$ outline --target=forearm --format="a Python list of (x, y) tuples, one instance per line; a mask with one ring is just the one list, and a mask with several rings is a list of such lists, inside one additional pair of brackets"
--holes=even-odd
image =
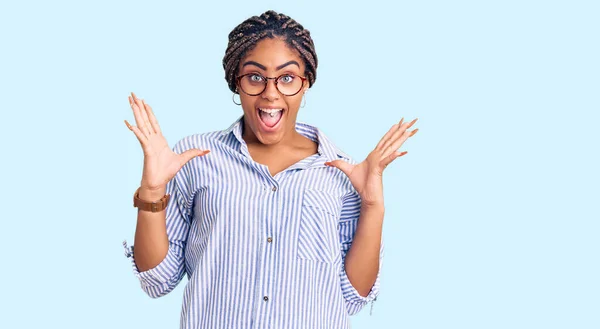
[[(137, 221), (134, 244), (134, 259), (139, 271), (142, 272), (154, 268), (165, 259), (168, 251), (169, 245), (168, 237), (166, 231), (166, 210), (154, 213), (149, 211), (138, 210)], [(141, 188), (139, 192), (140, 199), (150, 201), (158, 200), (166, 194), (166, 188), (162, 188), (157, 190), (149, 190)]]
[(362, 204), (360, 214), (356, 230), (352, 244), (345, 258), (345, 270), (349, 280), (359, 293), (363, 297), (367, 296), (376, 280), (379, 269), (379, 261), (384, 213), (384, 209), (383, 205), (373, 206), (366, 206)]

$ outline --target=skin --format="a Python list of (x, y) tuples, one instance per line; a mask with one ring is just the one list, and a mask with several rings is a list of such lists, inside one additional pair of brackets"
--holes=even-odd
[[(416, 121), (406, 122), (402, 120), (391, 127), (364, 161), (354, 166), (341, 160), (325, 163), (345, 173), (361, 197), (361, 211), (352, 245), (346, 256), (344, 267), (349, 279), (360, 295), (367, 296), (375, 282), (379, 268), (379, 255), (384, 214), (383, 187), (383, 172), (390, 163), (407, 153), (397, 151), (408, 138), (414, 135), (418, 130), (408, 130)], [(309, 87), (307, 81), (302, 91), (293, 96), (283, 96), (276, 88), (273, 80), (269, 80), (264, 93), (252, 96), (240, 92), (241, 105), (245, 115), (243, 137), (254, 160), (268, 166), (271, 174), (275, 175), (296, 162), (317, 152), (317, 144), (296, 132), (295, 125), (303, 94)], [(191, 149), (181, 154), (174, 153), (168, 146), (150, 106), (133, 94), (129, 98), (136, 122), (135, 126), (125, 123), (138, 139), (144, 152), (144, 166), (139, 195), (142, 200), (155, 201), (165, 195), (166, 185), (185, 164), (194, 157), (207, 155), (208, 150)], [(275, 38), (261, 40), (240, 62), (239, 75), (255, 72), (267, 77), (274, 77), (288, 73), (304, 76), (304, 64), (297, 51), (289, 48), (283, 40)], [(135, 238), (135, 261), (139, 270), (144, 271), (156, 267), (165, 257), (168, 250), (168, 238), (166, 232), (165, 211), (154, 213), (139, 210)], [(285, 109), (279, 129), (273, 132), (267, 132), (261, 129), (257, 112), (257, 107), (275, 107)]]
[[(269, 80), (263, 93), (255, 96), (248, 95), (239, 90), (241, 104), (244, 114), (244, 127), (243, 138), (247, 144), (252, 158), (259, 163), (267, 165), (273, 176), (300, 160), (317, 152), (317, 144), (295, 131), (295, 124), (303, 95), (309, 87), (306, 80), (301, 91), (295, 95), (289, 96), (282, 95), (277, 89), (274, 80)], [(240, 62), (238, 75), (249, 73), (258, 73), (266, 77), (276, 77), (286, 73), (304, 77), (304, 63), (298, 52), (288, 47), (284, 41), (278, 38), (271, 39), (267, 38), (260, 41)], [(267, 132), (261, 129), (260, 120), (256, 109), (260, 107), (270, 107), (283, 108), (282, 120), (277, 131), (273, 132)]]

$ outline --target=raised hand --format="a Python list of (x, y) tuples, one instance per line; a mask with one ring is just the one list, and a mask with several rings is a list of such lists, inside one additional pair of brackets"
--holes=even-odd
[(407, 139), (415, 134), (418, 130), (407, 131), (418, 119), (415, 119), (409, 123), (403, 123), (403, 119), (398, 123), (393, 125), (391, 129), (385, 134), (376, 147), (367, 157), (364, 161), (356, 165), (350, 164), (342, 160), (337, 160), (325, 163), (327, 165), (338, 168), (346, 174), (349, 178), (354, 187), (361, 197), (363, 206), (379, 206), (383, 207), (383, 190), (382, 175), (385, 168), (393, 161), (399, 157), (404, 155), (408, 152), (399, 152), (398, 150)]
[(175, 153), (169, 146), (164, 136), (162, 135), (159, 124), (154, 115), (152, 109), (144, 100), (137, 98), (133, 92), (128, 98), (134, 115), (136, 126), (131, 125), (125, 119), (125, 123), (138, 139), (142, 147), (144, 156), (144, 164), (140, 190), (154, 191), (164, 189), (167, 184), (186, 163), (196, 156), (203, 156), (210, 152), (209, 150), (190, 149), (180, 154)]

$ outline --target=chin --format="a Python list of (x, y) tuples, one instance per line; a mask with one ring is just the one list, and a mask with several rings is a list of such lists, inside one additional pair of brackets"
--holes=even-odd
[(285, 131), (282, 126), (279, 131), (266, 133), (260, 128), (256, 127), (258, 128), (252, 129), (253, 133), (258, 141), (262, 144), (267, 145), (274, 145), (278, 143), (282, 140), (284, 139)]

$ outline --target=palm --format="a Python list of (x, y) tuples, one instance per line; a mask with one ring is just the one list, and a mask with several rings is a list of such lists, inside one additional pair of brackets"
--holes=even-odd
[(142, 178), (142, 186), (150, 189), (156, 189), (165, 186), (187, 162), (196, 156), (207, 154), (209, 152), (195, 149), (188, 150), (180, 154), (175, 153), (169, 146), (152, 111), (151, 107), (143, 101), (139, 99), (132, 92), (132, 97), (130, 97), (130, 104), (133, 110), (137, 126), (131, 126), (126, 120), (125, 122), (129, 129), (132, 130), (138, 139), (142, 147), (144, 155), (144, 166)]
[(347, 175), (356, 190), (361, 196), (363, 201), (369, 203), (374, 203), (377, 199), (377, 195), (373, 195), (373, 191), (379, 191), (382, 187), (381, 173), (377, 171), (376, 167), (370, 162), (369, 157), (362, 162), (356, 165), (350, 165), (350, 169)]
[(367, 157), (364, 161), (356, 165), (350, 164), (341, 160), (335, 160), (326, 164), (336, 167), (345, 173), (354, 187), (361, 197), (362, 202), (366, 204), (383, 204), (383, 188), (382, 177), (384, 169), (393, 161), (397, 158), (407, 153), (397, 151), (407, 139), (416, 133), (418, 129), (409, 132), (408, 129), (418, 120), (416, 119), (409, 123), (402, 124), (403, 119), (397, 124), (393, 125), (391, 129), (385, 134), (376, 147)]
[[(168, 145), (164, 137), (161, 136), (163, 141), (156, 141), (157, 147), (152, 145), (148, 151), (144, 150), (144, 169), (142, 179), (148, 186), (150, 188), (154, 188), (165, 185), (181, 168), (185, 164), (185, 160), (181, 155), (174, 152), (172, 150)], [(155, 148), (158, 151), (154, 151)]]

